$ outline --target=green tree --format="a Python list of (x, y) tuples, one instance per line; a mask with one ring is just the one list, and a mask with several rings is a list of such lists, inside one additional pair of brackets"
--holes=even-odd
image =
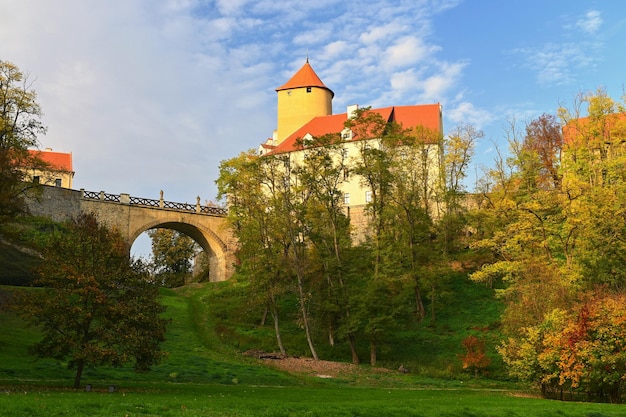
[(228, 218), (238, 242), (238, 272), (249, 278), (248, 293), (252, 304), (260, 304), (270, 313), (279, 350), (285, 356), (286, 350), (282, 341), (280, 326), (280, 300), (290, 289), (287, 272), (284, 267), (285, 245), (285, 238), (276, 215), (275, 207), (269, 203), (265, 188), (272, 189), (282, 180), (277, 176), (281, 162), (275, 158), (259, 158), (254, 151), (248, 151), (234, 158), (221, 162), (218, 181), (218, 198), (227, 200), (229, 209)]
[(352, 324), (352, 315), (355, 287), (354, 276), (348, 273), (352, 243), (350, 235), (350, 222), (342, 202), (343, 195), (340, 187), (350, 174), (349, 169), (349, 162), (339, 135), (329, 135), (307, 141), (304, 153), (304, 163), (295, 169), (301, 185), (310, 191), (305, 208), (305, 230), (314, 261), (319, 267), (323, 278), (317, 281), (317, 289), (320, 306), (320, 314), (328, 329), (329, 341), (333, 346), (336, 332), (345, 337), (350, 348), (353, 363), (360, 363), (356, 346), (356, 330)]
[(174, 230), (166, 229), (153, 229), (147, 232), (152, 240), (152, 250), (153, 258), (152, 262), (155, 276), (161, 284), (167, 287), (178, 287), (183, 285), (190, 280), (193, 272), (193, 259), (198, 251), (198, 245), (188, 236)]
[(0, 221), (24, 211), (23, 197), (25, 191), (30, 187), (24, 184), (25, 174), (23, 167), (32, 167), (45, 168), (45, 164), (40, 159), (33, 156), (27, 150), (38, 145), (38, 135), (45, 133), (46, 129), (40, 120), (42, 113), (41, 109), (36, 100), (36, 94), (26, 76), (12, 63), (0, 60)]
[(68, 361), (68, 367), (76, 369), (73, 388), (79, 388), (84, 368), (105, 365), (117, 366), (133, 361), (136, 371), (146, 371), (164, 356), (159, 347), (164, 338), (167, 320), (160, 317), (165, 308), (158, 302), (158, 286), (151, 281), (145, 267), (138, 261), (129, 259), (127, 246), (120, 234), (99, 224), (93, 215), (83, 214), (54, 233), (43, 250), (44, 261), (38, 271), (39, 277), (35, 284), (43, 288), (24, 291), (17, 297), (14, 305), (15, 311), (29, 322), (40, 327), (43, 338), (32, 348), (36, 355)]

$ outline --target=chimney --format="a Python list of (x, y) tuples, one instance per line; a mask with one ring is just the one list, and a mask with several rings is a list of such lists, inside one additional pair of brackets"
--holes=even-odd
[(356, 111), (357, 111), (359, 107), (358, 104), (353, 104), (355, 105), (348, 105), (347, 108), (347, 118), (349, 119), (353, 119), (355, 116), (356, 118)]

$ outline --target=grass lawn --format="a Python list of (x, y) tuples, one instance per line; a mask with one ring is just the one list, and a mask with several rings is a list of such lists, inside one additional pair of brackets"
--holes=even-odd
[[(36, 360), (27, 354), (27, 346), (37, 340), (38, 333), (11, 314), (0, 311), (0, 416), (279, 416), (597, 416), (626, 416), (626, 406), (552, 401), (531, 397), (522, 392), (515, 384), (478, 378), (431, 378), (417, 373), (405, 375), (394, 372), (357, 379), (345, 378), (323, 379), (312, 376), (289, 374), (265, 365), (258, 360), (246, 357), (215, 334), (211, 316), (206, 310), (216, 306), (215, 298), (207, 298), (212, 291), (204, 287), (197, 291), (187, 288), (182, 291), (162, 290), (162, 300), (168, 306), (167, 314), (172, 320), (163, 349), (169, 352), (169, 356), (149, 374), (135, 374), (130, 367), (114, 368), (104, 367), (85, 372), (82, 385), (93, 384), (92, 392), (70, 390), (74, 371), (66, 369), (65, 364), (46, 359)], [(109, 384), (117, 385), (115, 392), (108, 393)]]
[(328, 386), (300, 386), (278, 387), (232, 386), (201, 384), (174, 384), (153, 389), (122, 389), (113, 393), (106, 392), (106, 387), (94, 387), (101, 391), (81, 392), (30, 389), (30, 391), (15, 390), (0, 396), (0, 413), (5, 416), (215, 416), (436, 416), (620, 416), (626, 415), (626, 406), (603, 404), (563, 402), (521, 397), (509, 392), (477, 390), (388, 389)]

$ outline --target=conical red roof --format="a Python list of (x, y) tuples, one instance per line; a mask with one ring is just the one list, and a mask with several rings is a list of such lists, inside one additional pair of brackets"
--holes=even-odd
[(307, 59), (306, 63), (303, 66), (289, 81), (280, 87), (275, 90), (278, 91), (298, 88), (309, 87), (317, 87), (327, 89), (334, 97), (334, 93), (327, 87), (324, 84), (312, 68)]

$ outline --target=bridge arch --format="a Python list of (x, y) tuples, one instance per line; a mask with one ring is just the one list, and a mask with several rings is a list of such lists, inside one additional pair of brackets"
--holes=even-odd
[(101, 222), (118, 229), (127, 241), (129, 249), (134, 241), (145, 231), (159, 227), (176, 230), (189, 236), (201, 246), (209, 258), (209, 280), (214, 281), (228, 280), (234, 271), (236, 243), (226, 220), (226, 210), (223, 208), (200, 205), (199, 201), (194, 205), (164, 201), (163, 196), (158, 200), (134, 197), (127, 194), (110, 194), (103, 191), (99, 192), (65, 189), (58, 187), (42, 186), (38, 195), (31, 196), (28, 200), (28, 207), (32, 214), (48, 217), (56, 221), (63, 221), (73, 218), (82, 212), (93, 213)]
[(184, 221), (168, 220), (155, 220), (145, 224), (136, 226), (129, 234), (128, 243), (130, 247), (141, 234), (149, 230), (161, 228), (175, 230), (188, 236), (201, 246), (209, 260), (209, 281), (220, 281), (226, 279), (226, 272), (228, 268), (227, 261), (227, 254), (228, 248), (225, 242), (211, 230), (196, 222), (188, 220)]

